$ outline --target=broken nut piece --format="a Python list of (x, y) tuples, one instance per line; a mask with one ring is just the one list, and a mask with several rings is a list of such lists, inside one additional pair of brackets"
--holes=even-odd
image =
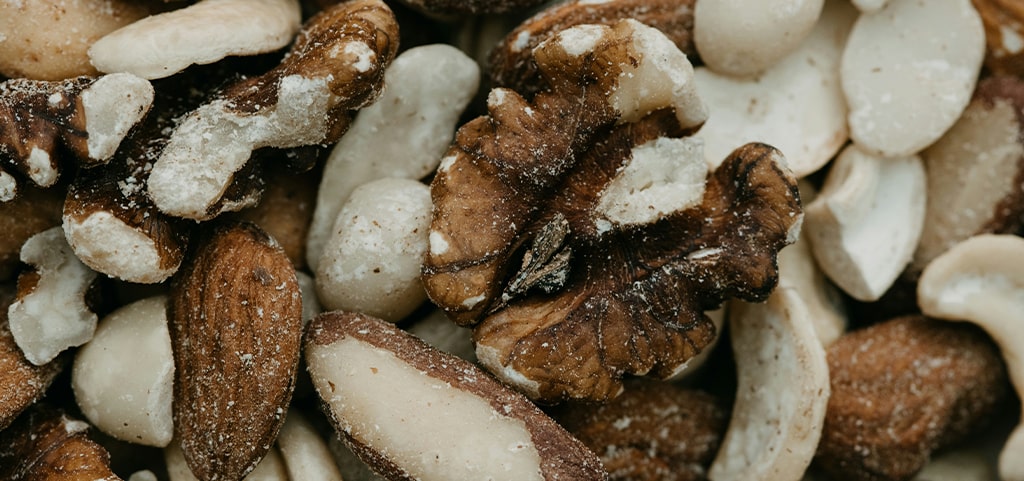
[(110, 454), (101, 446), (88, 438), (87, 433), (89, 425), (82, 421), (74, 419), (47, 405), (38, 404), (23, 414), (8, 428), (0, 432), (0, 479), (12, 481), (46, 481), (50, 480), (73, 481), (122, 481), (110, 469)]
[(1019, 77), (1024, 76), (1024, 5), (1013, 0), (972, 0), (972, 4), (978, 11), (984, 25), (987, 47), (986, 52), (985, 65), (996, 74), (1013, 75)]
[(55, 377), (62, 371), (65, 364), (64, 359), (60, 357), (48, 363), (38, 366), (28, 361), (14, 340), (7, 321), (7, 307), (13, 302), (15, 293), (4, 288), (0, 293), (0, 387), (0, 432), (10, 425), (18, 415), (27, 409), (43, 396)]

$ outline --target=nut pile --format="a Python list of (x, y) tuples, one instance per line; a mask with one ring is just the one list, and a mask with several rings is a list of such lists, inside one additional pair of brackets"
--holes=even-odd
[(253, 481), (338, 480), (805, 480), (1024, 479), (1024, 428), (1012, 396), (1024, 394), (1024, 5), (1009, 0), (0, 0), (0, 478), (15, 480)]

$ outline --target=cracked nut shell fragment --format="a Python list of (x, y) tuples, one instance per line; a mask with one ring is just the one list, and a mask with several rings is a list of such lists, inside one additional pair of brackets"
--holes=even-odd
[(241, 223), (218, 226), (203, 239), (194, 257), (182, 270), (172, 285), (168, 309), (169, 324), (175, 367), (173, 409), (175, 437), (180, 440), (183, 453), (193, 473), (202, 481), (225, 480), (237, 481), (254, 468), (268, 451), (282, 426), (295, 384), (301, 344), (301, 298), (294, 268), (282, 249), (260, 229), (251, 224)]
[(434, 211), (423, 277), (430, 298), (460, 325), (474, 325), (478, 357), (491, 372), (536, 399), (551, 401), (570, 398), (605, 400), (619, 394), (625, 373), (669, 378), (713, 339), (716, 330), (703, 313), (731, 297), (762, 301), (777, 283), (776, 252), (795, 239), (802, 216), (796, 182), (778, 151), (761, 143), (739, 148), (709, 177), (698, 142), (680, 137), (701, 124), (705, 113), (692, 88), (692, 68), (679, 50), (659, 31), (628, 19), (613, 26), (584, 25), (563, 30), (536, 48), (534, 56), (549, 88), (537, 94), (531, 104), (510, 89), (493, 89), (488, 100), (490, 114), (462, 126), (432, 185)]

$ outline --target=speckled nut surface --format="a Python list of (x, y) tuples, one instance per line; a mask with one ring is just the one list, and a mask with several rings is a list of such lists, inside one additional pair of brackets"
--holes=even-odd
[(89, 425), (47, 405), (38, 404), (21, 416), (8, 428), (0, 432), (0, 479), (15, 481), (121, 481), (110, 469), (110, 454), (101, 446), (88, 438)]
[(299, 0), (202, 0), (196, 4), (145, 18), (110, 33), (97, 40), (87, 51), (93, 65), (101, 72), (129, 72), (144, 78), (153, 79), (168, 77), (193, 64), (209, 64), (231, 55), (252, 55), (274, 51), (283, 48), (291, 42), (301, 23)]
[(219, 202), (235, 176), (247, 163), (253, 150), (264, 147), (284, 148), (335, 142), (348, 127), (354, 110), (373, 102), (380, 93), (384, 71), (396, 54), (398, 39), (397, 25), (389, 8), (381, 0), (358, 0), (339, 4), (318, 14), (306, 22), (297, 40), (281, 64), (263, 75), (242, 80), (230, 86), (216, 99), (198, 108), (179, 122), (153, 168), (148, 183), (148, 194), (160, 210), (171, 215), (199, 220), (210, 219), (225, 210), (238, 210), (245, 205)]
[(842, 86), (850, 109), (849, 124), (852, 139), (865, 151), (888, 157), (899, 157), (915, 154), (937, 140), (959, 117), (971, 98), (984, 57), (985, 37), (981, 19), (969, 0), (953, 0), (941, 2), (922, 2), (915, 0), (892, 0), (881, 10), (861, 16), (854, 26), (846, 46), (841, 67)]
[(307, 326), (305, 344), (306, 359), (313, 382), (335, 427), (355, 453), (389, 480), (446, 481), (456, 479), (511, 479), (524, 481), (577, 479), (596, 480), (608, 479), (597, 457), (523, 396), (498, 382), (474, 365), (434, 349), (389, 323), (362, 315), (335, 311), (320, 315)]
[(435, 14), (484, 14), (525, 12), (528, 8), (541, 3), (545, 0), (401, 0), (406, 4), (425, 12)]
[(0, 203), (0, 280), (6, 281), (14, 278), (20, 266), (19, 252), (24, 242), (33, 235), (49, 228), (60, 225), (61, 210), (65, 195), (60, 189), (40, 189), (30, 185), (21, 187), (17, 196), (11, 201)]
[(489, 57), (489, 76), (494, 86), (510, 88), (527, 96), (543, 89), (543, 80), (537, 67), (532, 58), (532, 50), (543, 41), (559, 31), (573, 26), (587, 24), (601, 24), (610, 25), (628, 18), (633, 18), (664, 33), (687, 57), (694, 57), (697, 53), (692, 41), (693, 29), (693, 7), (696, 0), (609, 0), (605, 1), (573, 0), (551, 6), (525, 21), (506, 35), (492, 50)]
[[(583, 25), (564, 30), (535, 48), (535, 57), (550, 89), (536, 95), (531, 104), (510, 89), (493, 89), (488, 100), (489, 115), (464, 124), (432, 184), (434, 214), (423, 278), (430, 297), (461, 325), (476, 325), (477, 357), (492, 372), (534, 398), (553, 400), (565, 398), (608, 399), (618, 394), (624, 372), (670, 377), (714, 337), (714, 329), (701, 312), (732, 296), (762, 300), (775, 285), (774, 252), (794, 239), (801, 214), (795, 182), (775, 148), (752, 144), (739, 149), (709, 177), (697, 142), (680, 137), (703, 121), (705, 112), (692, 87), (692, 69), (680, 51), (660, 32), (628, 19), (613, 26)], [(742, 225), (748, 215), (767, 227), (751, 231)], [(681, 241), (682, 232), (701, 232), (698, 237)], [(641, 60), (633, 65), (620, 63), (626, 57)], [(731, 237), (738, 232), (746, 238), (740, 243)], [(588, 86), (581, 78), (598, 79)]]
[(1014, 0), (972, 0), (973, 5), (978, 11), (984, 24), (987, 47), (986, 52), (985, 65), (995, 73), (1009, 75), (1024, 76), (1024, 5)]
[(554, 416), (564, 427), (600, 457), (612, 481), (699, 481), (707, 479), (707, 469), (719, 447), (728, 421), (727, 409), (720, 400), (702, 391), (682, 388), (674, 384), (648, 380), (634, 380), (626, 382), (625, 393), (607, 404), (566, 404), (556, 409)]
[(7, 308), (14, 299), (14, 292), (10, 289), (4, 289), (0, 294), (0, 386), (4, 386), (0, 391), (0, 433), (12, 423), (18, 415), (27, 409), (44, 395), (47, 389), (66, 364), (65, 357), (59, 357), (55, 360), (41, 366), (36, 366), (27, 360), (12, 336), (7, 320)]
[(1007, 392), (1006, 374), (995, 345), (980, 330), (967, 326), (955, 326), (919, 315), (894, 319), (846, 334), (829, 348), (828, 357), (832, 391), (816, 462), (835, 481), (873, 481), (909, 479), (924, 466), (933, 451), (965, 439), (964, 435), (984, 422)]
[[(245, 481), (294, 481), (289, 478), (286, 466), (277, 447), (271, 446), (265, 455), (248, 475), (241, 479)], [(164, 460), (167, 470), (169, 481), (204, 481), (191, 471), (180, 446), (175, 442), (173, 442), (164, 449)]]
[(794, 50), (811, 31), (821, 12), (825, 0), (719, 0), (697, 2), (694, 14), (694, 42), (703, 62), (711, 69), (720, 74), (738, 77), (752, 77), (762, 72)]
[(147, 3), (128, 0), (6, 0), (0, 3), (0, 75), (12, 78), (24, 78), (40, 80), (61, 80), (83, 75), (94, 75), (98, 73), (89, 62), (87, 50), (96, 40), (110, 32), (144, 17), (151, 12)]

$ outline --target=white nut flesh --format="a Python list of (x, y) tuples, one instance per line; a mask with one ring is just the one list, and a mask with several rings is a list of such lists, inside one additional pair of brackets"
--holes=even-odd
[(63, 217), (63, 227), (66, 239), (77, 257), (88, 266), (109, 276), (130, 282), (151, 284), (164, 281), (178, 269), (178, 264), (167, 265), (163, 260), (164, 252), (154, 239), (106, 211), (97, 211), (79, 220), (70, 212)]
[(718, 1), (697, 1), (694, 12), (694, 41), (701, 58), (710, 69), (720, 74), (737, 77), (749, 77), (759, 74), (796, 49), (812, 29), (822, 10), (824, 0), (716, 0)]
[(91, 423), (104, 432), (116, 438), (133, 443), (159, 447), (167, 446), (173, 437), (172, 392), (174, 365), (166, 314), (166, 297), (159, 296), (140, 300), (121, 308), (102, 319), (93, 338), (77, 352), (72, 371), (72, 385), (78, 405)]
[(343, 479), (325, 441), (313, 427), (297, 409), (291, 409), (288, 414), (285, 422), (278, 436), (276, 443), (291, 480), (318, 481), (335, 481)]
[[(272, 447), (251, 472), (243, 478), (243, 481), (296, 481), (290, 478), (283, 459), (277, 448)], [(165, 463), (170, 481), (201, 481), (190, 471), (181, 448), (177, 442), (172, 442), (163, 450)]]
[(889, 2), (889, 0), (851, 0), (851, 4), (861, 11), (867, 13), (875, 12), (885, 7)]
[(435, 309), (429, 314), (406, 328), (409, 333), (417, 337), (438, 350), (457, 356), (470, 362), (476, 362), (475, 349), (472, 338), (472, 330), (458, 325), (450, 320), (442, 309)]
[(764, 142), (782, 150), (794, 174), (799, 178), (818, 170), (836, 154), (848, 138), (846, 103), (839, 78), (839, 65), (846, 38), (859, 13), (844, 0), (829, 0), (825, 5), (820, 18), (808, 37), (795, 50), (755, 79), (738, 79), (717, 73), (706, 67), (697, 68), (695, 74), (699, 92), (712, 113), (696, 136), (705, 140), (705, 158), (713, 170), (735, 149), (749, 142)]
[(346, 133), (332, 151), (325, 164), (313, 218), (307, 238), (307, 263), (315, 270), (343, 205), (356, 187), (372, 180), (388, 177), (420, 179), (437, 168), (454, 135), (459, 117), (477, 90), (480, 73), (477, 64), (455, 48), (445, 45), (429, 45), (410, 49), (397, 57), (386, 70), (384, 91), (377, 102), (361, 110)]
[(419, 306), (427, 297), (420, 278), (423, 258), (427, 251), (431, 217), (430, 187), (415, 180), (407, 179), (385, 178), (370, 182), (355, 189), (338, 216), (336, 230), (326, 246), (315, 276), (318, 298), (327, 310), (339, 309), (363, 313), (392, 322), (400, 321)]
[(88, 156), (93, 159), (106, 160), (113, 156), (122, 141), (132, 127), (139, 123), (149, 110), (155, 95), (152, 85), (145, 79), (127, 73), (117, 73), (103, 76), (82, 92), (81, 98), (85, 113)]
[(190, 6), (145, 18), (106, 35), (89, 47), (89, 56), (93, 65), (102, 72), (129, 72), (147, 79), (156, 79), (170, 76), (193, 64), (209, 64), (231, 55), (252, 55), (274, 51), (287, 46), (300, 28), (301, 12), (298, 0), (204, 0)]
[(985, 37), (981, 19), (968, 0), (955, 0), (926, 2), (915, 0), (894, 0), (876, 13), (862, 15), (851, 32), (842, 60), (841, 73), (843, 88), (850, 109), (849, 124), (851, 137), (865, 151), (887, 157), (900, 157), (915, 154), (934, 142), (954, 124), (968, 103), (977, 81), (985, 50)]
[[(1007, 367), (1011, 383), (1018, 394), (1024, 394), (1024, 295), (1024, 238), (1010, 235), (993, 235), (989, 234), (972, 237), (958, 244), (933, 260), (924, 270), (918, 283), (918, 302), (925, 315), (953, 321), (967, 321), (978, 325), (988, 333), (999, 347)], [(999, 459), (999, 478), (1005, 481), (1024, 481), (1024, 423), (1013, 431), (1002, 450)]]
[(297, 270), (296, 275), (302, 298), (302, 322), (304, 327), (310, 319), (324, 311), (317, 296), (316, 290), (315, 279), (307, 273)]
[(864, 301), (877, 300), (893, 283), (911, 259), (923, 226), (926, 190), (923, 163), (918, 156), (885, 159), (866, 153), (853, 144), (841, 153), (829, 173), (819, 197), (805, 207), (806, 221), (804, 229), (820, 267), (837, 286), (856, 299)]
[(729, 312), (730, 330), (737, 368), (737, 396), (729, 426), (717, 456), (710, 468), (709, 479), (716, 481), (767, 481), (800, 479), (810, 463), (821, 435), (830, 389), (825, 352), (817, 336), (808, 310), (797, 292), (787, 288), (778, 288), (763, 305), (738, 302), (730, 303)]
[(814, 258), (809, 241), (802, 236), (798, 241), (781, 250), (778, 255), (779, 278), (778, 289), (790, 289), (797, 293), (804, 302), (810, 314), (810, 318), (820, 341), (825, 348), (839, 338), (846, 330), (848, 322), (838, 290), (828, 281)]
[(38, 273), (39, 279), (33, 290), (26, 295), (20, 297), (8, 308), (8, 318), (12, 334), (28, 360), (36, 365), (42, 365), (52, 360), (67, 348), (81, 345), (92, 339), (97, 323), (97, 315), (90, 310), (85, 302), (85, 295), (97, 274), (79, 261), (66, 242), (61, 227), (55, 227), (33, 236), (26, 241), (21, 250), (21, 260), (33, 266)]

